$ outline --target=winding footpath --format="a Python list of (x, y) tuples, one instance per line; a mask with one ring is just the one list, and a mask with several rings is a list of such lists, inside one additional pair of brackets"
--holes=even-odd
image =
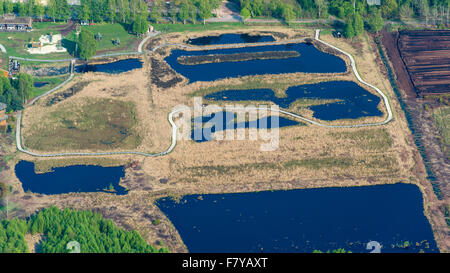
[(7, 53), (6, 49), (1, 43), (0, 46), (0, 52), (4, 53), (5, 55)]
[[(159, 153), (151, 153), (132, 151), (104, 152), (80, 152), (58, 153), (52, 153), (44, 154), (29, 151), (22, 146), (21, 135), (22, 111), (19, 111), (17, 116), (16, 137), (16, 144), (19, 151), (32, 156), (39, 157), (51, 157), (74, 156), (93, 156), (116, 155), (126, 154), (146, 156), (147, 157), (154, 157), (163, 156), (173, 151), (177, 143), (178, 128), (173, 119), (175, 114), (185, 111), (190, 108), (186, 107), (176, 109), (169, 113), (168, 120), (172, 127), (171, 140), (171, 144), (167, 150)], [(391, 121), (393, 117), (391, 108), (387, 96), (378, 88), (362, 80), (356, 68), (356, 64), (354, 58), (348, 53), (319, 39), (320, 30), (316, 30), (315, 35), (315, 40), (344, 54), (350, 58), (352, 70), (360, 83), (373, 89), (382, 97), (387, 110), (388, 117), (383, 122), (349, 125), (333, 125), (323, 124), (318, 122), (287, 111), (275, 108), (257, 107), (256, 110), (268, 110), (278, 112), (310, 123), (319, 126), (329, 128), (353, 128), (384, 125)], [(191, 46), (183, 44), (173, 44), (167, 43), (154, 48), (149, 52), (153, 52), (159, 48), (169, 46), (174, 46), (192, 49), (198, 49), (223, 48), (235, 47), (235, 45), (224, 45), (212, 47), (205, 47)], [(39, 96), (30, 101), (25, 107), (32, 106), (37, 100), (54, 92), (72, 80), (74, 76), (73, 68), (68, 79), (54, 88)], [(142, 47), (150, 38), (160, 34), (159, 32), (154, 32), (142, 40), (138, 47), (138, 52), (131, 52), (137, 54), (143, 54)], [(304, 40), (304, 38), (280, 42), (257, 43), (257, 45), (267, 45), (291, 43), (299, 42)], [(68, 59), (66, 60), (38, 60), (47, 62), (56, 61), (70, 61), (73, 67), (76, 59)], [(110, 54), (100, 55), (95, 57), (102, 57), (118, 55), (119, 54)], [(234, 110), (238, 110), (243, 109), (240, 107), (235, 107)], [(121, 55), (127, 53), (118, 53)]]

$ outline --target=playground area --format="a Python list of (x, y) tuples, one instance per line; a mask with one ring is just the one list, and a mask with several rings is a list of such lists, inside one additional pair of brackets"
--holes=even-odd
[(43, 35), (40, 37), (38, 42), (30, 42), (29, 47), (27, 50), (30, 54), (41, 54), (60, 53), (67, 52), (67, 49), (63, 47), (62, 46), (61, 44), (63, 39), (61, 34), (57, 34), (53, 35), (51, 34), (47, 34), (49, 35)]

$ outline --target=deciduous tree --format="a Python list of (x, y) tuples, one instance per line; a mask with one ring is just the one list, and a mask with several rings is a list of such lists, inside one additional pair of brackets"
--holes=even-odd
[(78, 41), (78, 50), (79, 56), (83, 59), (87, 60), (96, 54), (97, 48), (97, 42), (94, 37), (94, 34), (90, 31), (85, 28), (81, 30)]

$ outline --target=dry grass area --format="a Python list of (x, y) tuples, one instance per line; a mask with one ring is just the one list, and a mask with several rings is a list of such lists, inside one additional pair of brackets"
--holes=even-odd
[[(170, 126), (167, 121), (167, 113), (171, 111), (165, 107), (163, 111), (165, 117), (160, 122), (152, 117), (159, 111), (158, 106), (152, 104), (151, 91), (149, 85), (148, 72), (144, 69), (129, 72), (118, 75), (110, 75), (99, 73), (88, 73), (77, 77), (65, 88), (45, 99), (39, 101), (31, 107), (25, 110), (22, 125), (22, 132), (24, 145), (31, 150), (54, 152), (73, 151), (92, 151), (119, 150), (126, 151), (130, 150), (156, 152), (167, 149), (170, 144)], [(58, 98), (57, 103), (50, 103), (48, 103)], [(77, 89), (75, 93), (72, 89)]]
[(137, 122), (135, 116), (135, 107), (133, 103), (109, 99), (87, 99), (83, 98), (75, 103), (65, 106), (59, 106), (42, 116), (40, 123), (34, 123), (30, 129), (33, 133), (26, 135), (25, 142), (29, 148), (44, 151), (64, 149), (73, 149), (77, 150), (86, 149), (105, 150), (121, 148), (126, 149), (132, 149), (137, 147), (140, 142), (140, 138), (135, 129)]
[[(137, 161), (137, 168), (127, 168), (126, 176), (120, 183), (130, 191), (128, 195), (120, 196), (103, 193), (48, 196), (24, 193), (17, 178), (12, 174), (10, 180), (19, 193), (14, 196), (29, 212), (53, 204), (57, 206), (99, 210), (105, 217), (115, 220), (119, 226), (139, 231), (151, 244), (160, 239), (172, 251), (186, 251), (185, 247), (169, 220), (152, 204), (156, 198), (166, 195), (179, 196), (194, 193), (238, 192), (338, 186), (342, 187), (402, 182), (417, 184), (424, 193), (425, 212), (433, 226), (440, 249), (446, 251), (450, 249), (449, 241), (436, 210), (436, 199), (426, 179), (426, 173), (402, 112), (386, 76), (374, 45), (363, 39), (358, 44), (358, 51), (346, 39), (334, 39), (330, 34), (321, 38), (349, 52), (355, 57), (358, 69), (364, 80), (377, 86), (390, 98), (394, 113), (394, 120), (386, 125), (372, 128), (325, 128), (312, 125), (280, 128), (279, 147), (273, 152), (260, 151), (260, 145), (268, 141), (214, 141), (199, 143), (188, 140), (180, 140), (173, 152), (163, 157), (151, 158), (124, 155), (109, 157), (123, 164)], [(161, 88), (150, 81), (151, 63), (146, 56), (143, 69), (113, 76), (93, 73), (89, 73), (78, 78), (72, 84), (81, 81), (92, 82), (81, 91), (59, 103), (67, 107), (88, 99), (103, 99), (133, 102), (136, 106), (137, 132), (141, 138), (141, 144), (133, 150), (152, 152), (165, 151), (170, 144), (170, 126), (167, 120), (167, 115), (175, 105), (192, 105), (192, 95), (208, 92), (225, 87), (249, 85), (251, 81), (267, 86), (272, 85), (281, 96), (288, 86), (327, 80), (355, 80), (351, 73), (317, 75), (298, 73), (286, 75), (261, 76), (219, 80), (213, 83), (198, 82), (188, 85), (185, 80), (169, 88)], [(41, 118), (58, 107), (54, 105), (49, 107), (41, 102), (25, 111), (23, 136), (33, 135), (33, 125), (40, 122)], [(43, 166), (50, 166), (55, 159), (58, 164), (79, 162), (77, 158), (44, 159)], [(331, 122), (337, 124), (353, 122), (358, 123), (385, 120), (381, 117)], [(192, 36), (188, 33), (180, 35), (175, 39), (183, 40)], [(161, 56), (154, 52), (154, 58), (162, 59), (168, 52), (164, 51)], [(291, 36), (300, 34), (291, 29), (286, 32)], [(101, 164), (107, 157), (92, 159)], [(152, 220), (161, 220), (161, 224), (155, 226)], [(22, 154), (23, 159), (36, 159)], [(385, 115), (384, 105), (379, 105)], [(314, 37), (310, 30), (309, 37)]]

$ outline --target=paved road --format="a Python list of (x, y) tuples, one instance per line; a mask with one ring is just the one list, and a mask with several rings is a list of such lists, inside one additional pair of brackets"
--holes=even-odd
[[(29, 61), (38, 62), (68, 62), (73, 61), (80, 60), (84, 61), (84, 59), (77, 58), (65, 59), (54, 59), (56, 60), (48, 59), (35, 59), (20, 57), (13, 56), (9, 56), (9, 58), (19, 60)], [(92, 56), (91, 59), (109, 57), (127, 55), (134, 55), (145, 54), (142, 52), (138, 52), (132, 51), (134, 52), (129, 52), (111, 53)]]
[[(167, 150), (160, 153), (150, 153), (130, 151), (116, 152), (111, 152), (85, 153), (81, 152), (65, 153), (51, 153), (45, 154), (28, 151), (25, 147), (22, 146), (21, 137), (21, 128), (22, 110), (18, 114), (16, 132), (16, 142), (18, 150), (27, 154), (38, 157), (50, 157), (73, 156), (100, 156), (107, 155), (130, 154), (140, 155), (150, 157), (162, 156), (172, 152), (177, 143), (177, 136), (178, 128), (173, 119), (174, 115), (187, 109), (186, 107), (175, 109), (168, 114), (168, 120), (172, 127), (172, 142), (170, 146)], [(271, 109), (271, 111), (275, 111), (310, 123), (319, 126), (329, 128), (353, 128), (383, 125), (391, 121), (393, 117), (391, 108), (387, 97), (380, 89), (362, 80), (356, 68), (355, 62), (352, 56), (348, 53), (319, 39), (320, 30), (316, 30), (315, 35), (315, 40), (333, 48), (344, 54), (350, 58), (352, 69), (359, 82), (373, 89), (382, 96), (385, 105), (387, 110), (388, 116), (383, 122), (351, 125), (330, 125), (321, 123), (281, 109)], [(26, 107), (30, 106), (43, 97), (54, 92), (72, 79), (74, 74), (72, 73), (68, 80), (42, 95), (32, 100)], [(205, 47), (192, 46), (181, 44), (165, 44), (151, 50), (151, 52), (163, 46), (176, 46), (194, 49), (205, 49)], [(286, 41), (283, 43), (296, 42), (304, 39), (297, 39), (295, 40)], [(281, 42), (270, 42), (265, 44), (277, 44)], [(213, 48), (224, 48), (225, 45), (221, 46), (216, 46)], [(259, 107), (256, 109), (267, 110), (267, 108)], [(247, 46), (246, 43), (240, 46)], [(258, 43), (260, 46), (262, 43)], [(142, 50), (142, 45), (140, 49)]]

